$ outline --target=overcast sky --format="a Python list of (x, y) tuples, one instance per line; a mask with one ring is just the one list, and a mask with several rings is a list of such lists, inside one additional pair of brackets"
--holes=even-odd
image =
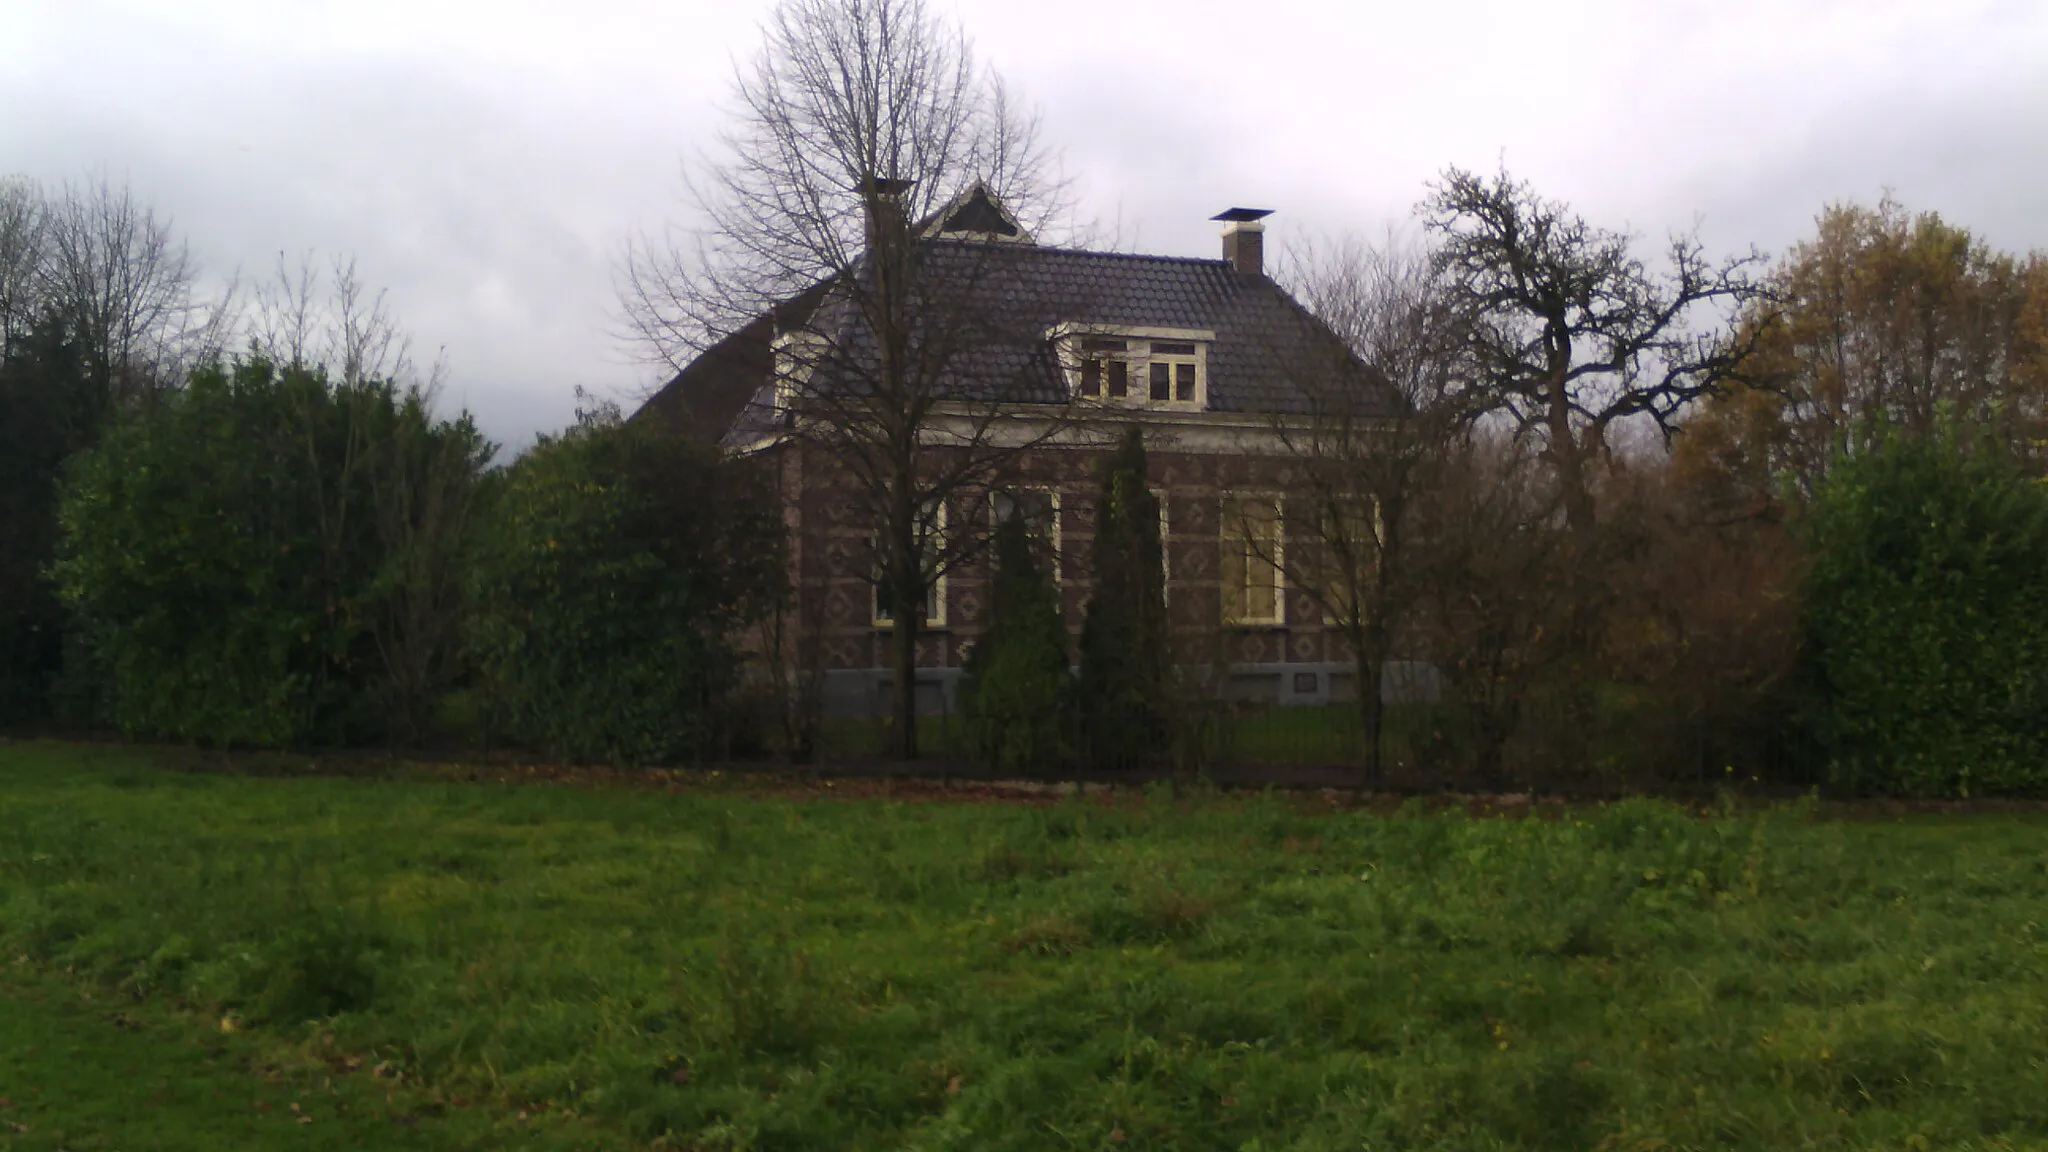
[[(1305, 2), (1301, 0), (932, 0), (961, 19), (983, 56), (1044, 110), (1047, 134), (1080, 184), (1085, 213), (1120, 224), (1123, 248), (1208, 256), (1219, 247), (1210, 215), (1235, 204), (1274, 208), (1268, 243), (1400, 220), (1445, 164), (1489, 169), (1498, 161), (1599, 223), (1656, 236), (1698, 220), (1711, 248), (1785, 250), (1831, 199), (1875, 200), (1885, 188), (2008, 249), (2048, 248), (2048, 3), (2041, 0), (1718, 0)], [(497, 0), (489, 5), (417, 0), (0, 0), (0, 170), (52, 183), (102, 170), (172, 217), (210, 277), (269, 270), (280, 253), (354, 254), (363, 280), (381, 286), (422, 352), (446, 349), (451, 400), (476, 410), (488, 433), (517, 446), (569, 419), (578, 383), (630, 400), (653, 376), (613, 337), (611, 267), (626, 235), (680, 216), (680, 169), (713, 140), (736, 60), (754, 53), (766, 0)]]

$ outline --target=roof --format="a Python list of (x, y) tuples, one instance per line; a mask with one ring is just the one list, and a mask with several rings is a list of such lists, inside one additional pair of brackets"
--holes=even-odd
[(779, 330), (804, 321), (824, 297), (826, 285), (819, 284), (765, 312), (698, 355), (635, 411), (633, 419), (653, 419), (672, 431), (717, 443), (746, 417), (748, 409), (772, 371), (773, 340)]
[[(1299, 382), (1305, 373), (1342, 371), (1371, 393), (1359, 406), (1360, 414), (1391, 413), (1394, 403), (1392, 391), (1376, 384), (1340, 340), (1267, 276), (1239, 271), (1227, 260), (1099, 252), (1024, 244), (932, 238), (921, 241), (935, 305), (996, 322), (948, 363), (946, 388), (956, 399), (1024, 404), (1065, 403), (1068, 389), (1046, 334), (1059, 325), (1199, 329), (1215, 332), (1207, 354), (1207, 408), (1224, 413), (1298, 415), (1310, 409)], [(710, 365), (693, 381), (694, 363), (649, 403), (651, 407), (671, 391), (708, 387), (711, 377), (742, 371), (751, 379), (730, 381), (720, 392), (728, 442), (751, 439), (776, 427), (768, 359), (774, 326), (765, 316), (748, 326), (755, 354)], [(827, 293), (812, 315), (810, 328), (830, 335), (836, 347), (855, 359), (866, 359), (872, 348), (845, 293)], [(752, 398), (735, 405), (732, 398), (749, 392)]]

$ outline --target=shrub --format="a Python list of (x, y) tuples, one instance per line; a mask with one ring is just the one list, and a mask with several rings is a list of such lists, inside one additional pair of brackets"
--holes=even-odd
[(1820, 697), (1816, 732), (1830, 750), (1837, 784), (1858, 791), (1922, 795), (2048, 792), (2048, 491), (1988, 440), (1976, 441), (1950, 424), (1930, 438), (1883, 437), (1873, 452), (1840, 460), (1817, 491), (1809, 525), (1813, 558), (1807, 598), (1807, 637)]
[[(72, 464), (61, 495), (59, 588), (110, 682), (114, 721), (131, 734), (255, 746), (345, 742), (387, 731), (420, 712), (451, 664), (448, 589), (458, 568), (460, 518), (443, 514), (466, 498), (492, 449), (467, 420), (435, 421), (421, 392), (383, 381), (331, 382), (324, 371), (252, 359), (195, 370), (184, 389), (125, 415)], [(414, 696), (393, 692), (402, 678)]]
[(626, 424), (608, 407), (581, 415), (577, 426), (560, 437), (546, 437), (511, 468), (494, 502), (474, 580), (479, 609), (473, 638), (485, 664), (491, 696), (515, 734), (567, 759), (645, 764), (689, 760), (714, 752), (732, 735), (721, 706), (740, 684), (739, 630), (761, 619), (782, 588), (782, 525), (769, 495), (742, 464), (721, 459), (711, 447), (643, 424)]
[(1065, 625), (1059, 612), (1058, 591), (1046, 577), (1033, 554), (1029, 533), (1022, 518), (1014, 515), (997, 527), (993, 542), (995, 569), (990, 624), (966, 658), (960, 692), (970, 743), (976, 755), (991, 767), (1033, 772), (1057, 767), (1066, 753), (1061, 710), (1070, 689)]

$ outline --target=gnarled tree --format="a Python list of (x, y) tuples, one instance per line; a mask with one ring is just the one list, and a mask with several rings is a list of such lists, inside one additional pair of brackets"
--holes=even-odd
[(1668, 434), (1687, 405), (1732, 379), (1745, 350), (1711, 312), (1744, 304), (1759, 295), (1752, 271), (1762, 258), (1754, 252), (1716, 263), (1693, 234), (1675, 234), (1668, 243), (1666, 269), (1655, 273), (1635, 254), (1629, 234), (1601, 229), (1502, 170), (1490, 179), (1453, 167), (1435, 184), (1419, 210), (1435, 238), (1450, 305), (1459, 315), (1471, 366), (1471, 385), (1483, 408), (1506, 414), (1540, 441), (1541, 459), (1555, 476), (1567, 523), (1575, 536), (1587, 537), (1596, 523), (1591, 472), (1608, 450), (1610, 432), (1622, 421), (1644, 418)]

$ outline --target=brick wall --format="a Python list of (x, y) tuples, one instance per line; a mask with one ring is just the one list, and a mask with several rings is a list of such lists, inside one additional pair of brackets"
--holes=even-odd
[[(1285, 591), (1284, 623), (1278, 627), (1225, 625), (1218, 585), (1222, 497), (1230, 492), (1288, 492), (1293, 486), (1292, 467), (1283, 459), (1155, 450), (1148, 454), (1151, 485), (1165, 501), (1169, 612), (1178, 662), (1187, 666), (1333, 662), (1348, 659), (1340, 637), (1326, 627), (1313, 600), (1292, 587)], [(890, 666), (890, 629), (873, 622), (873, 585), (869, 574), (871, 526), (843, 472), (815, 449), (785, 445), (767, 462), (778, 470), (792, 536), (791, 569), (801, 627), (816, 647), (816, 666), (826, 670), (878, 669)], [(1021, 459), (1014, 487), (1057, 491), (1062, 609), (1071, 631), (1078, 637), (1088, 591), (1100, 449), (1035, 448)], [(922, 668), (958, 668), (986, 620), (990, 563), (984, 552), (954, 568), (944, 580), (945, 624), (920, 630), (919, 663)], [(987, 496), (962, 494), (948, 505), (948, 532), (987, 532)], [(1312, 547), (1291, 530), (1304, 516), (1290, 507), (1285, 548)]]

